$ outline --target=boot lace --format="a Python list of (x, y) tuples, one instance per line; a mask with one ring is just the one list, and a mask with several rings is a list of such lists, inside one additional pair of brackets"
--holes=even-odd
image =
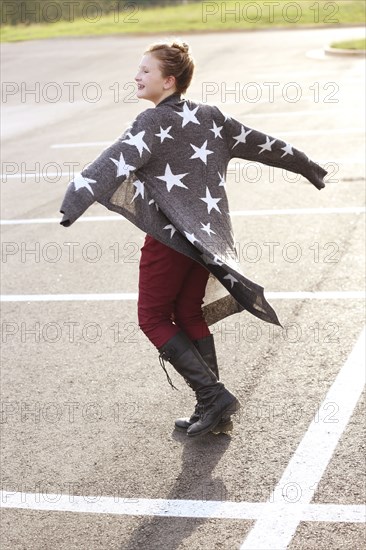
[(197, 402), (195, 406), (195, 412), (198, 416), (201, 419), (204, 413), (204, 406), (203, 404), (199, 399), (197, 395)]
[(176, 390), (179, 391), (178, 388), (175, 387), (167, 371), (164, 362), (164, 358), (166, 361), (166, 357), (164, 357), (163, 353), (160, 353), (159, 356), (159, 360), (160, 364), (164, 371), (166, 375), (168, 381), (171, 387)]

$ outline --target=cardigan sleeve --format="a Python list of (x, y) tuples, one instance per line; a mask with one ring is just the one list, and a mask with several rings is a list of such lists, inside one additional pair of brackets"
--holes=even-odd
[(280, 139), (266, 134), (244, 125), (239, 121), (231, 117), (226, 117), (224, 124), (224, 128), (230, 159), (235, 157), (258, 162), (283, 169), (300, 174), (310, 181), (319, 190), (325, 187), (324, 178), (328, 172), (319, 165), (308, 158), (306, 154)]
[(121, 183), (132, 173), (147, 163), (152, 154), (153, 148), (154, 134), (157, 130), (151, 108), (141, 112), (123, 134), (104, 150), (87, 166), (69, 182), (60, 210), (63, 215), (60, 224), (67, 227), (73, 223), (95, 202), (110, 197)]

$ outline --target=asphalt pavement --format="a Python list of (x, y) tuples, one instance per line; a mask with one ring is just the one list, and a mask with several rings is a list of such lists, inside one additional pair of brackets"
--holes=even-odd
[(228, 167), (227, 188), (238, 254), (244, 274), (262, 285), (284, 328), (270, 326), (244, 311), (212, 326), (222, 379), (243, 404), (231, 435), (209, 435), (193, 440), (173, 430), (174, 418), (193, 411), (194, 395), (171, 367), (169, 371), (180, 392), (172, 391), (160, 366), (157, 351), (138, 327), (136, 302), (139, 254), (145, 235), (127, 221), (95, 204), (70, 228), (61, 227), (59, 210), (73, 166), (77, 172), (120, 134), (141, 110), (153, 105), (134, 98), (134, 76), (145, 47), (162, 36), (75, 38), (2, 44), (2, 177), (1, 192), (2, 246), (2, 339), (1, 406), (2, 549), (85, 549), (156, 550), (206, 549), (283, 550), (361, 550), (365, 545), (365, 437), (363, 328), (365, 144), (365, 59), (324, 55), (323, 47), (333, 40), (363, 35), (361, 28), (320, 29), (179, 35), (191, 44), (197, 67), (187, 98), (214, 103), (247, 126), (286, 140), (328, 169), (325, 189), (319, 191), (300, 176), (237, 160)]

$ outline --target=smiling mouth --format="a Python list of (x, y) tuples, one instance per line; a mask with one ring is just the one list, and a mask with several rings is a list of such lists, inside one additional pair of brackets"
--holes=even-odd
[(140, 90), (144, 88), (146, 86), (140, 85), (138, 85), (138, 89)]

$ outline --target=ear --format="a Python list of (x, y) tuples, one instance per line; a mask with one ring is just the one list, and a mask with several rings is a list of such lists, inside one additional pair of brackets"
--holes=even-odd
[(170, 75), (171, 76), (166, 77), (165, 81), (164, 88), (168, 90), (176, 85), (176, 79), (174, 76)]

